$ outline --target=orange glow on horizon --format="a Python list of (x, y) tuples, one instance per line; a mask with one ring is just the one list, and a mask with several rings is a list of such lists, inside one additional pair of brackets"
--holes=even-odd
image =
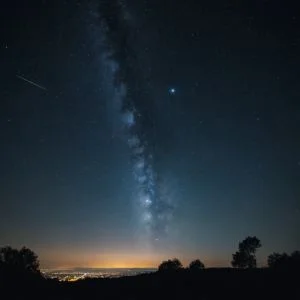
[(69, 252), (71, 253), (49, 253), (48, 254), (40, 257), (41, 267), (45, 269), (70, 269), (78, 267), (87, 268), (157, 268), (162, 260), (158, 257), (152, 254), (136, 253), (120, 253), (111, 253), (107, 254), (101, 253), (75, 253)]
[(44, 269), (60, 269), (87, 268), (157, 268), (162, 261), (176, 257), (181, 261), (184, 267), (188, 266), (191, 261), (198, 258), (204, 263), (206, 267), (228, 267), (229, 262), (216, 259), (207, 255), (202, 254), (197, 255), (193, 254), (177, 253), (170, 254), (162, 253), (154, 253), (150, 251), (128, 251), (128, 249), (118, 251), (111, 251), (104, 253), (100, 250), (96, 252), (82, 249), (80, 251), (68, 251), (65, 249), (61, 251), (57, 250), (53, 251), (48, 251), (40, 256), (41, 268)]
[[(117, 269), (126, 268), (130, 269), (135, 268), (143, 268), (156, 269), (162, 261), (173, 258), (175, 257), (167, 257), (157, 260), (151, 259), (147, 260), (136, 258), (132, 260), (125, 260), (108, 259), (104, 261), (103, 260), (95, 261), (79, 261), (81, 260), (76, 261), (62, 262), (60, 258), (60, 262), (56, 261), (56, 263), (48, 263), (41, 261), (41, 266), (46, 268), (53, 269), (58, 269), (64, 270), (62, 269), (85, 268), (98, 268)], [(202, 259), (206, 267), (227, 267), (228, 263), (221, 261), (208, 260)], [(184, 267), (187, 267), (192, 260), (197, 258), (187, 259), (182, 259), (182, 260), (178, 257), (182, 263)]]
[(47, 263), (42, 261), (42, 266), (44, 266), (47, 268), (64, 269), (81, 268), (117, 268), (115, 269), (122, 268), (157, 268), (159, 264), (161, 261), (157, 263), (152, 260), (147, 261), (145, 260), (137, 260), (133, 261), (127, 260), (126, 261), (122, 260), (116, 261), (118, 260), (107, 260), (105, 261), (93, 261), (89, 262), (85, 261), (85, 262), (80, 261), (76, 262), (76, 261), (68, 263), (69, 262), (58, 263), (60, 262), (52, 263)]

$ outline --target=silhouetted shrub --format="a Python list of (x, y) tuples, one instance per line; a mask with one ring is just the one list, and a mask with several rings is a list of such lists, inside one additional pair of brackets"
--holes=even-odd
[(197, 260), (194, 260), (190, 263), (188, 268), (192, 271), (200, 270), (205, 268), (205, 266), (199, 259), (195, 259)]
[(279, 254), (281, 253), (274, 253), (268, 256), (268, 266), (271, 268), (276, 268), (286, 266), (288, 264), (289, 256), (285, 253)]
[(284, 269), (290, 269), (295, 268), (299, 269), (300, 267), (300, 251), (295, 251), (290, 255), (289, 255), (285, 253), (279, 254), (281, 253), (274, 253), (268, 256), (268, 264), (269, 268)]
[(171, 260), (164, 261), (159, 265), (158, 270), (159, 272), (163, 272), (168, 271), (166, 272), (175, 271), (182, 269), (183, 267), (179, 259), (175, 258)]

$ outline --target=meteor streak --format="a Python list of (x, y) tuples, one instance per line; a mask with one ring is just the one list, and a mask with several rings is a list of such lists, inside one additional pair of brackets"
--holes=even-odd
[(46, 90), (47, 90), (46, 88), (38, 84), (23, 77), (19, 75), (16, 75), (16, 77), (35, 86), (41, 89)]

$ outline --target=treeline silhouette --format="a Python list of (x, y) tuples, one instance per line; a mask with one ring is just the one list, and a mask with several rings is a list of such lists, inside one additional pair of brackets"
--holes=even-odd
[[(247, 236), (243, 241), (239, 243), (238, 251), (232, 254), (232, 259), (231, 263), (232, 267), (242, 269), (251, 269), (257, 267), (256, 252), (258, 248), (262, 247), (261, 241), (255, 236)], [(286, 269), (296, 269), (300, 270), (300, 251), (294, 251), (289, 255), (285, 253), (274, 253), (269, 255), (267, 260), (269, 268)], [(169, 272), (181, 270), (183, 269), (183, 266), (179, 259), (175, 258), (174, 259), (170, 259), (161, 263), (158, 268), (158, 272)], [(199, 259), (195, 259), (197, 260), (192, 261), (186, 269), (193, 270), (200, 270), (205, 268), (205, 266)]]
[(300, 268), (300, 251), (294, 251), (289, 255), (285, 253), (279, 254), (281, 253), (274, 253), (268, 256), (268, 265), (270, 268), (277, 269), (285, 269), (294, 270), (292, 269), (299, 270)]
[(0, 265), (1, 269), (5, 269), (17, 272), (22, 272), (39, 273), (39, 264), (38, 257), (33, 251), (26, 247), (22, 247), (20, 250), (14, 249), (9, 246), (4, 247), (0, 248)]
[(126, 277), (118, 278), (85, 279), (74, 282), (60, 282), (55, 279), (46, 279), (40, 271), (38, 256), (28, 248), (24, 247), (19, 250), (7, 246), (0, 248), (0, 299), (107, 299), (151, 299), (155, 298), (172, 299), (217, 299), (224, 298), (237, 299), (290, 299), (300, 299), (300, 294), (297, 283), (300, 266), (300, 251), (294, 251), (289, 255), (285, 253), (273, 253), (268, 256), (268, 268), (257, 268), (256, 257), (256, 250), (262, 247), (260, 240), (254, 236), (248, 236), (238, 244), (238, 251), (232, 255), (232, 268), (210, 268), (206, 269), (204, 263), (197, 259), (192, 261), (185, 269), (178, 258), (163, 261), (158, 267), (157, 272)]

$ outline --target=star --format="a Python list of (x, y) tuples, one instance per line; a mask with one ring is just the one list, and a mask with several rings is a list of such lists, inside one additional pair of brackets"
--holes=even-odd
[(176, 93), (176, 89), (174, 88), (170, 88), (169, 91), (170, 94), (173, 95)]

